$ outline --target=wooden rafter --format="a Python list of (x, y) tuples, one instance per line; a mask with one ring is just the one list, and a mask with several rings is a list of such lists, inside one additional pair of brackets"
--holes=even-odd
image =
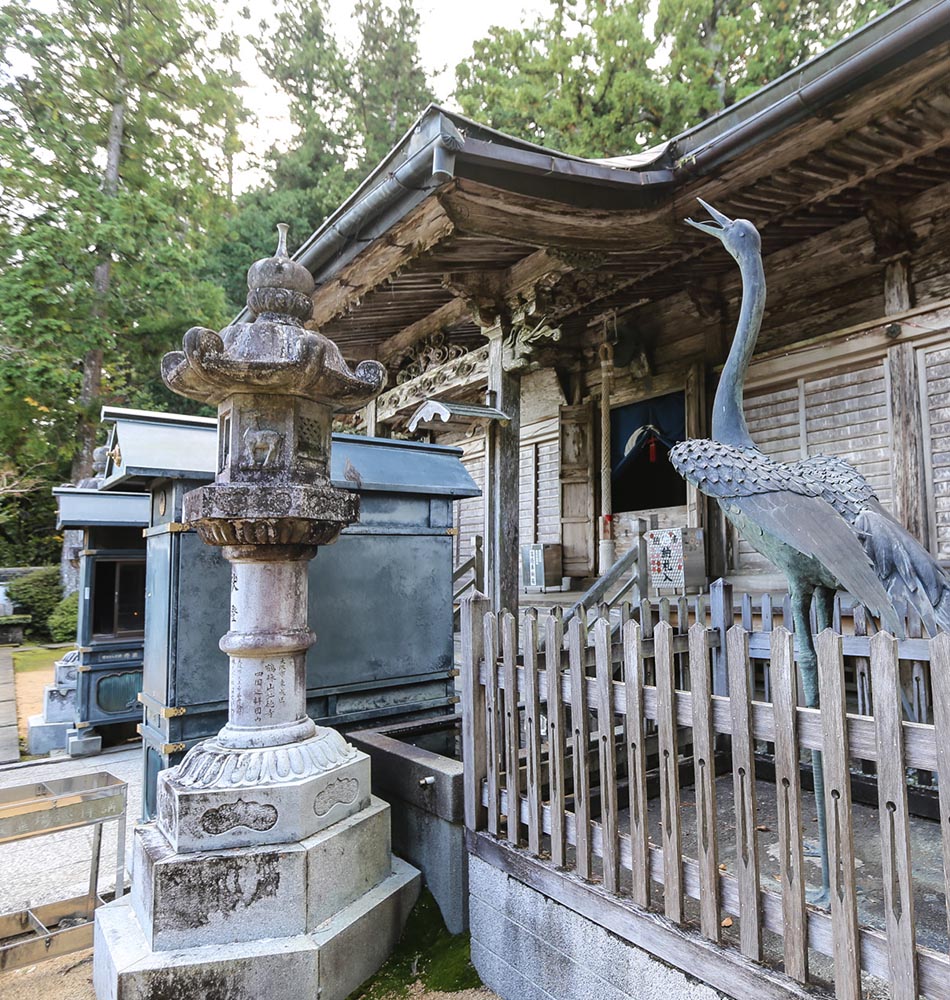
[(455, 226), (437, 198), (429, 198), (424, 201), (384, 237), (375, 241), (352, 262), (315, 291), (313, 317), (307, 326), (319, 328), (338, 316), (389, 279), (404, 266), (441, 243), (455, 232)]

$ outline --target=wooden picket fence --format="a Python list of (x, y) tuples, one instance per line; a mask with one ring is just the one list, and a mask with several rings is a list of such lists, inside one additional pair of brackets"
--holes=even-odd
[[(933, 825), (933, 838), (941, 838), (945, 889), (950, 900), (950, 637), (896, 639), (888, 633), (844, 635), (828, 629), (818, 637), (821, 711), (800, 706), (795, 683), (794, 635), (782, 626), (752, 632), (721, 613), (721, 628), (709, 628), (702, 603), (658, 622), (649, 606), (624, 609), (620, 625), (603, 616), (589, 624), (579, 615), (565, 628), (557, 610), (541, 619), (530, 609), (519, 624), (510, 613), (492, 614), (479, 594), (462, 607), (462, 695), (466, 825), (563, 868), (642, 909), (659, 908), (674, 925), (688, 926), (686, 900), (698, 901), (698, 934), (724, 946), (723, 921), (738, 920), (738, 948), (746, 958), (763, 961), (763, 929), (781, 936), (786, 975), (809, 982), (809, 949), (833, 959), (836, 997), (861, 998), (861, 970), (890, 983), (891, 996), (950, 998), (950, 957), (921, 946), (916, 937), (906, 769), (935, 773), (941, 822)], [(858, 924), (850, 771), (872, 761), (877, 783), (885, 921), (884, 931)], [(823, 751), (831, 879), (831, 911), (807, 905), (803, 869), (801, 754), (810, 748)], [(763, 884), (759, 864), (755, 750), (767, 745), (774, 761), (780, 889)], [(904, 720), (900, 661), (927, 664), (933, 724)], [(736, 850), (722, 858), (717, 841), (716, 778), (724, 765), (732, 773)], [(683, 854), (681, 783), (694, 785), (696, 857)], [(652, 843), (648, 831), (650, 795), (658, 799), (660, 842)], [(755, 659), (767, 665), (765, 684), (756, 682)], [(844, 675), (848, 656), (851, 699), (850, 712)]]

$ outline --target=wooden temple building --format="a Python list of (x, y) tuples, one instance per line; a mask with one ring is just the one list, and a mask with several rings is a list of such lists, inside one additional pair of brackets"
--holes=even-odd
[(469, 558), (473, 535), (484, 535), (488, 585), (494, 606), (517, 606), (521, 544), (560, 545), (560, 577), (595, 578), (631, 545), (637, 517), (651, 515), (653, 525), (704, 528), (705, 577), (725, 576), (755, 589), (783, 586), (768, 564), (738, 540), (713, 507), (676, 477), (665, 456), (676, 440), (707, 433), (711, 397), (735, 327), (740, 290), (737, 268), (719, 244), (683, 224), (702, 198), (732, 217), (749, 218), (761, 231), (769, 297), (762, 333), (746, 386), (746, 408), (753, 437), (766, 452), (788, 460), (809, 452), (845, 456), (873, 482), (882, 500), (943, 560), (950, 556), (950, 5), (932, 0), (909, 0), (790, 74), (658, 148), (602, 161), (570, 156), (504, 135), (439, 107), (430, 106), (390, 154), (296, 254), (317, 280), (312, 324), (336, 341), (351, 361), (375, 357), (389, 367), (389, 388), (358, 419), (370, 436), (406, 435), (411, 418), (427, 400), (445, 403), (441, 419), (416, 424), (415, 433), (464, 448), (466, 466), (485, 494), (458, 505), (457, 563)]

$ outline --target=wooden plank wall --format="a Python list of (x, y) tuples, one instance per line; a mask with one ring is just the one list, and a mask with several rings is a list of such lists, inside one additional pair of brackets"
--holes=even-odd
[[(485, 527), (484, 498), (480, 495), (459, 500), (454, 506), (454, 525), (456, 532), (454, 543), (454, 565), (458, 566), (472, 556), (474, 535), (484, 535)], [(485, 447), (484, 436), (479, 433), (476, 437), (453, 443), (463, 450), (462, 463), (480, 490), (484, 490), (485, 482)], [(468, 574), (456, 584), (456, 588), (472, 577)]]
[(931, 529), (931, 541), (936, 555), (942, 560), (950, 560), (950, 347), (937, 347), (919, 352), (918, 363), (924, 385), (921, 402), (925, 439), (926, 476), (928, 487), (928, 501)]
[(532, 543), (560, 543), (560, 531), (559, 444), (557, 418), (535, 422), (522, 430), (520, 464), (520, 541), (522, 545)]

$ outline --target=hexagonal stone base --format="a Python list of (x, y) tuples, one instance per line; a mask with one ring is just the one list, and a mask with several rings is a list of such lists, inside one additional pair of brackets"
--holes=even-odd
[(394, 857), (390, 876), (328, 919), (313, 933), (162, 951), (151, 950), (127, 896), (96, 910), (93, 981), (98, 1000), (154, 1000), (168, 997), (177, 1000), (298, 1000), (302, 997), (318, 997), (322, 1000), (344, 1000), (381, 966), (396, 943), (419, 892), (420, 878), (418, 871)]
[(135, 828), (133, 854), (132, 905), (146, 941), (151, 949), (164, 950), (253, 940), (262, 937), (288, 937), (316, 930), (318, 926), (391, 875), (390, 806), (375, 798), (366, 809), (301, 842), (176, 855), (153, 822)]
[(368, 756), (354, 750), (349, 760), (303, 779), (229, 788), (215, 787), (190, 787), (178, 782), (176, 768), (161, 772), (158, 778), (158, 827), (176, 854), (300, 841), (366, 808), (370, 801), (370, 764)]

